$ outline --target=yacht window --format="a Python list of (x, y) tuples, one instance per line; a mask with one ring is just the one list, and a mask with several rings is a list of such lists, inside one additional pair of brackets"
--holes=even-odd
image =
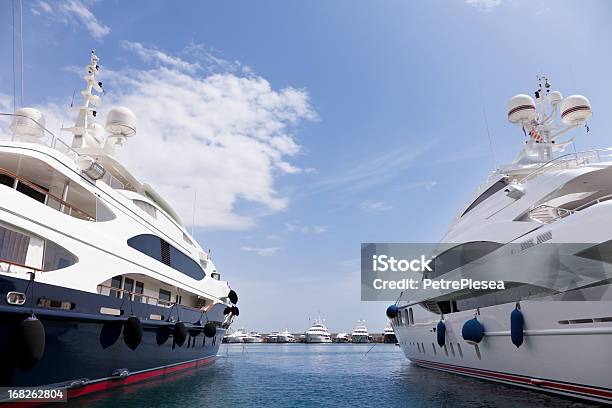
[(409, 322), (412, 326), (413, 323), (414, 325), (413, 312), (412, 308), (409, 308)]
[[(43, 193), (25, 184), (20, 182), (17, 186), (17, 191), (18, 191), (42, 203), (44, 203), (45, 202), (46, 194)], [(45, 188), (40, 186), (36, 186), (38, 187), (42, 190), (48, 192), (48, 189)]]
[(136, 199), (132, 201), (135, 205), (148, 214), (153, 218), (157, 218), (157, 210), (154, 206), (147, 202), (142, 200), (138, 200)]
[(57, 270), (71, 266), (77, 262), (77, 257), (62, 247), (51, 241), (46, 240), (45, 244), (45, 248), (43, 266), (43, 270), (46, 271)]
[(0, 173), (0, 184), (5, 185), (9, 187), (13, 187), (14, 183), (14, 178), (11, 177), (7, 175), (3, 174)]
[(144, 234), (130, 238), (127, 242), (129, 246), (147, 255), (196, 280), (202, 280), (205, 276), (204, 271), (197, 262), (161, 238), (150, 234)]
[(486, 190), (470, 204), (468, 208), (465, 210), (461, 216), (462, 217), (481, 203), (494, 194), (507, 186), (508, 182), (507, 178), (502, 178), (496, 182)]
[(163, 289), (159, 289), (159, 297), (158, 295), (159, 300), (165, 301), (166, 302), (170, 302), (171, 296), (171, 292)]
[[(124, 280), (124, 285), (123, 289), (128, 292), (133, 292), (134, 286), (134, 280), (126, 277)], [(128, 294), (128, 295), (132, 296), (129, 294)]]
[(0, 227), (0, 261), (7, 261), (21, 265), (25, 264), (28, 249), (30, 240), (30, 237), (15, 231)]
[(434, 278), (438, 277), (476, 260), (498, 249), (502, 244), (494, 242), (484, 241), (478, 241), (461, 244), (447, 250), (434, 258), (433, 267), (433, 272), (426, 273), (426, 278)]
[(121, 289), (122, 285), (122, 277), (120, 276), (116, 276), (112, 278), (111, 279), (111, 287), (115, 289), (111, 289), (109, 294), (113, 292), (115, 292), (115, 296), (119, 298), (121, 297), (121, 293), (119, 289)]
[(143, 297), (138, 295), (142, 295), (144, 292), (144, 286), (143, 282), (141, 282), (137, 281), (135, 285), (134, 293), (137, 294), (137, 295), (135, 295), (133, 300), (138, 302), (142, 302), (143, 301)]

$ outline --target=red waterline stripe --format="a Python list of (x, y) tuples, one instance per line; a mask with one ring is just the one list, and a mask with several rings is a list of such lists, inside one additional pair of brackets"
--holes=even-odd
[(478, 369), (458, 366), (449, 364), (419, 360), (415, 360), (420, 364), (446, 369), (452, 371), (468, 373), (475, 375), (506, 380), (540, 387), (550, 388), (596, 396), (612, 399), (612, 392), (608, 391), (581, 386), (561, 383), (549, 380), (540, 380), (536, 383), (532, 382), (531, 378)]
[(73, 398), (96, 392), (107, 390), (143, 381), (160, 376), (171, 374), (175, 372), (211, 363), (214, 359), (214, 357), (210, 357), (208, 358), (202, 359), (165, 367), (135, 374), (133, 374), (124, 379), (111, 379), (105, 380), (78, 388), (68, 390), (68, 398)]
[[(208, 357), (202, 359), (159, 368), (148, 371), (133, 374), (124, 379), (116, 379), (116, 378), (101, 380), (92, 384), (77, 388), (64, 390), (68, 393), (67, 399), (78, 397), (93, 393), (112, 389), (127, 385), (145, 381), (153, 378), (162, 376), (200, 366), (208, 365), (214, 361), (216, 357)], [(31, 407), (49, 404), (45, 402), (36, 402), (18, 402), (1, 404), (2, 408), (9, 407)]]

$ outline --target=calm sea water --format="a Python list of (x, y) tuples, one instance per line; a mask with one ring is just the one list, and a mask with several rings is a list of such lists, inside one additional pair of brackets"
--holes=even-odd
[(371, 345), (333, 344), (316, 345), (296, 344), (279, 345), (273, 344), (230, 345), (223, 344), (220, 351), (220, 357), (213, 366), (151, 382), (124, 388), (107, 393), (70, 402), (68, 407), (178, 407), (228, 406), (295, 407), (345, 406), (362, 404), (366, 406), (431, 407), (532, 407), (536, 406), (573, 407), (590, 406), (572, 401), (503, 385), (490, 383), (417, 367), (406, 360), (398, 347), (384, 344)]

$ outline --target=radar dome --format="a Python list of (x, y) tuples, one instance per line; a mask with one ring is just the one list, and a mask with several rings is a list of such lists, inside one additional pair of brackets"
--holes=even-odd
[(133, 136), (136, 132), (136, 118), (133, 112), (127, 108), (123, 107), (118, 107), (111, 109), (107, 116), (105, 129), (112, 135), (128, 137)]
[(10, 128), (14, 135), (18, 137), (35, 138), (40, 138), (44, 137), (45, 118), (41, 112), (36, 109), (27, 107), (18, 109), (13, 117)]
[(537, 114), (534, 100), (530, 95), (520, 94), (511, 98), (507, 105), (508, 119), (512, 124), (525, 124), (537, 118)]
[(585, 97), (581, 95), (572, 95), (565, 98), (561, 103), (560, 112), (561, 110), (561, 118), (564, 124), (569, 125), (579, 125), (583, 124), (592, 117), (592, 113), (590, 101)]

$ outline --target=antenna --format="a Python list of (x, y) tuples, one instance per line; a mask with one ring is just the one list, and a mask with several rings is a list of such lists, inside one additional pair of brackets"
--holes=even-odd
[(191, 233), (192, 237), (196, 238), (195, 237), (194, 235), (195, 217), (196, 210), (197, 194), (197, 186), (198, 185), (194, 186), (194, 194), (193, 209), (192, 218)]
[(23, 43), (23, 0), (20, 0), (20, 47), (21, 69), (21, 106), (24, 107), (24, 61), (23, 48), (24, 50)]
[(485, 124), (488, 139), (492, 163), (494, 168), (497, 168), (497, 164), (494, 153), (492, 141), (489, 127), (488, 120), (485, 108), (483, 106), (483, 113)]
[(15, 57), (15, 0), (12, 0), (11, 9), (12, 7), (12, 63), (13, 85), (13, 112), (17, 111), (16, 110), (16, 80)]

